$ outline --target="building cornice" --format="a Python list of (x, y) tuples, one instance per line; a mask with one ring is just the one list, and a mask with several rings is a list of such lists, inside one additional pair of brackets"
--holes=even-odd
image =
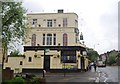
[(52, 14), (58, 15), (71, 14), (75, 14), (78, 18), (78, 15), (76, 13), (72, 12), (68, 13), (30, 13), (26, 14), (29, 16), (30, 15), (54, 15)]
[(81, 46), (24, 46), (24, 51), (34, 51), (47, 49), (54, 50), (75, 50), (80, 51), (81, 50), (85, 51), (87, 49), (85, 47)]

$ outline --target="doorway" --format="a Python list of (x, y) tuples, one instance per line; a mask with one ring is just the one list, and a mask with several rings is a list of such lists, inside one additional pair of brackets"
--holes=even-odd
[(84, 70), (85, 68), (85, 64), (84, 57), (81, 57), (81, 69)]
[(44, 70), (49, 71), (50, 69), (50, 55), (45, 55), (44, 58)]

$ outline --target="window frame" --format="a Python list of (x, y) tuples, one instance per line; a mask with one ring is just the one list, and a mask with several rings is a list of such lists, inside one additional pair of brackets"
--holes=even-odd
[(56, 19), (54, 19), (54, 27), (56, 27)]
[(64, 33), (63, 36), (63, 46), (67, 46), (68, 44), (68, 37), (67, 33)]
[(33, 19), (32, 21), (32, 25), (38, 24), (37, 23), (37, 19)]
[(36, 34), (32, 34), (31, 45), (32, 46), (36, 46)]
[(32, 62), (32, 57), (29, 57), (28, 60), (28, 62)]
[(45, 45), (45, 34), (43, 34), (43, 45)]
[(63, 27), (67, 27), (68, 23), (67, 18), (63, 18)]
[(53, 26), (52, 22), (53, 24), (52, 19), (48, 19), (47, 22), (47, 27), (52, 27)]
[(20, 65), (23, 65), (23, 61), (20, 61)]
[(53, 45), (56, 45), (56, 34), (54, 34), (53, 37)]
[(46, 44), (48, 45), (52, 45), (52, 34), (47, 34), (47, 40)]
[[(64, 63), (76, 63), (77, 58), (76, 57), (76, 51), (70, 50), (63, 50), (65, 51), (61, 51), (61, 62)], [(69, 60), (68, 57), (67, 56), (69, 56)]]

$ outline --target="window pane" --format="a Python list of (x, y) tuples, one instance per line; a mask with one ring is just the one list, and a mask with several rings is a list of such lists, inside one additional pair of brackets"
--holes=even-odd
[(52, 45), (52, 34), (47, 34), (47, 45)]
[(63, 34), (63, 46), (67, 46), (67, 34), (65, 34), (67, 33)]
[(67, 63), (75, 63), (76, 61), (76, 51), (69, 50), (71, 51), (67, 50), (69, 51), (63, 50), (65, 51), (61, 51), (61, 61)]
[(24, 62), (20, 61), (20, 65), (24, 64), (22, 63)]
[(28, 62), (32, 62), (32, 57), (29, 57)]
[(37, 24), (37, 19), (33, 19), (33, 24)]
[(52, 27), (52, 20), (47, 20), (47, 27)]
[(43, 45), (45, 45), (45, 34), (43, 34)]
[(32, 37), (31, 41), (31, 45), (34, 46), (36, 45), (36, 34), (33, 34)]
[(63, 18), (63, 27), (67, 27), (67, 18)]
[(54, 27), (56, 27), (56, 19), (54, 19)]
[(54, 34), (54, 43), (52, 44), (56, 45), (56, 34)]

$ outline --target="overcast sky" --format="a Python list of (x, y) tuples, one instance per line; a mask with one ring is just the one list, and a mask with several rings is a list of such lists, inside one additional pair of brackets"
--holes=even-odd
[(95, 50), (97, 50), (99, 54), (115, 49), (117, 50), (118, 48), (118, 1), (120, 1), (120, 0), (23, 0), (23, 5), (28, 11), (28, 13), (33, 13), (38, 12), (43, 13), (43, 12), (47, 13), (49, 12), (53, 13), (57, 13), (57, 10), (60, 9), (64, 9), (64, 12), (74, 12), (78, 14), (79, 18), (78, 17), (79, 24), (79, 28), (80, 32), (83, 32), (84, 39), (86, 46), (91, 48), (95, 48)]

